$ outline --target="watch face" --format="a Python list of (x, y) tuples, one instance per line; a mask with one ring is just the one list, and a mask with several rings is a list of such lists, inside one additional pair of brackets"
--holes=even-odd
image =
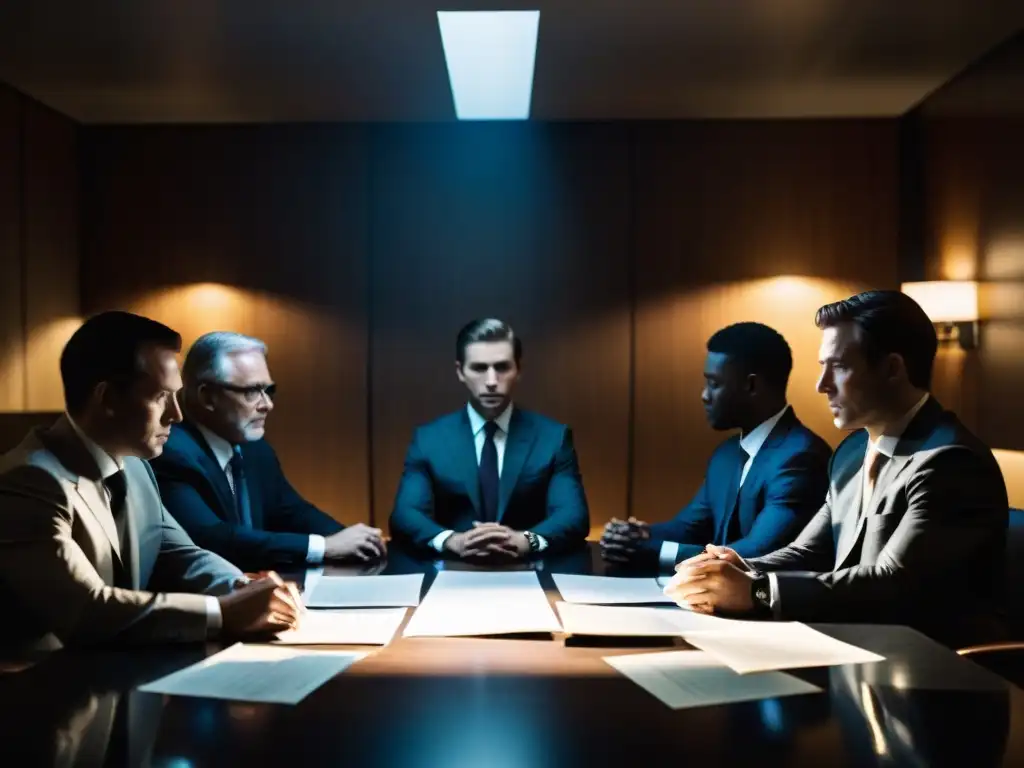
[(765, 603), (769, 602), (770, 598), (768, 590), (762, 588), (758, 588), (755, 592), (755, 597), (760, 601)]

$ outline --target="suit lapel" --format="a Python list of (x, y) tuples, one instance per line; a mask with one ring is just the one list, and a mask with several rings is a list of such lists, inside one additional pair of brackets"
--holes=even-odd
[(740, 460), (742, 459), (738, 438), (732, 444), (731, 458), (725, 471), (729, 474), (725, 479), (723, 494), (720, 503), (721, 513), (718, 517), (714, 541), (721, 545), (725, 545), (731, 520), (739, 501), (740, 481), (743, 465)]
[(200, 431), (191, 422), (185, 421), (178, 428), (184, 429), (192, 438), (196, 446), (196, 459), (203, 471), (209, 478), (219, 499), (233, 522), (240, 523), (234, 496), (228, 483), (226, 472), (219, 464), (212, 450)]
[(479, 520), (481, 515), (481, 504), (479, 470), (477, 459), (475, 440), (467, 412), (463, 410), (453, 437), (454, 446), (454, 456), (457, 463), (457, 473), (465, 488), (475, 512), (475, 519)]
[(535, 433), (526, 417), (517, 408), (513, 412), (509, 427), (509, 433), (507, 437), (499, 485), (499, 500), (497, 518), (500, 523), (505, 514), (510, 498), (533, 444), (535, 437)]
[(139, 525), (143, 507), (141, 501), (138, 496), (139, 492), (137, 485), (129, 475), (127, 479), (126, 510), (126, 533), (128, 541), (121, 543), (122, 547), (128, 546), (128, 557), (131, 575), (132, 589), (140, 589), (141, 585), (140, 572), (140, 539), (141, 533)]
[(77, 480), (75, 488), (79, 497), (102, 531), (110, 547), (112, 557), (121, 563), (119, 544), (115, 523), (108, 505), (101, 495), (99, 481), (80, 476)]
[(782, 445), (797, 420), (790, 407), (778, 421), (754, 457), (746, 477), (738, 490), (735, 514), (740, 514), (740, 523), (742, 531), (749, 531), (752, 526), (756, 508), (752, 502), (760, 487), (764, 471), (771, 459), (771, 452)]
[(866, 432), (860, 444), (851, 450), (850, 462), (836, 485), (838, 498), (833, 501), (833, 513), (838, 512), (841, 516), (836, 551), (835, 569), (839, 569), (853, 550), (864, 524), (864, 517), (862, 513), (864, 476), (863, 467), (867, 443)]

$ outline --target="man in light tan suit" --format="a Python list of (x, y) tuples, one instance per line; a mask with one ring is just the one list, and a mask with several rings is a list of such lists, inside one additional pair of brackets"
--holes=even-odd
[(164, 509), (148, 459), (160, 455), (171, 425), (182, 419), (175, 395), (182, 385), (176, 358), (181, 346), (178, 334), (157, 322), (121, 311), (93, 316), (70, 338), (60, 362), (67, 411), (50, 429), (32, 431), (20, 445), (0, 460), (0, 591), (9, 618), (0, 630), (0, 644), (48, 648), (74, 644), (200, 641), (220, 635), (234, 637), (278, 631), (296, 625), (300, 609), (296, 589), (272, 573), (249, 582), (238, 569), (219, 556), (198, 548)]

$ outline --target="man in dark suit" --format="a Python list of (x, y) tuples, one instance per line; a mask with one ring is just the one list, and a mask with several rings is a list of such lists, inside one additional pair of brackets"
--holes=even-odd
[(162, 456), (152, 462), (166, 507), (196, 542), (248, 570), (346, 560), (376, 560), (386, 553), (380, 530), (359, 523), (346, 528), (300, 496), (288, 482), (272, 447), (263, 439), (266, 419), (273, 408), (274, 384), (269, 373), (264, 342), (238, 333), (214, 332), (200, 337), (191, 347), (184, 363), (184, 421), (173, 429)]
[(998, 638), (1001, 633), (1001, 587), (1008, 515), (1007, 495), (1002, 475), (989, 449), (928, 393), (937, 345), (935, 330), (920, 306), (899, 291), (870, 291), (818, 309), (816, 324), (824, 331), (819, 355), (822, 372), (817, 389), (826, 395), (837, 427), (856, 431), (837, 448), (830, 467), (830, 487), (824, 505), (791, 545), (748, 562), (732, 549), (715, 547), (681, 565), (665, 591), (695, 611), (757, 612), (785, 620), (908, 624), (953, 647)]
[(668, 522), (650, 524), (633, 520), (608, 522), (601, 541), (602, 556), (610, 562), (649, 566), (655, 563), (666, 569), (703, 551), (706, 544), (728, 544), (744, 557), (759, 557), (790, 542), (819, 508), (827, 490), (827, 468), (831, 450), (823, 440), (804, 426), (786, 402), (786, 389), (793, 362), (789, 345), (777, 331), (760, 323), (743, 322), (719, 330), (708, 340), (702, 399), (710, 425), (714, 430), (741, 430), (718, 446), (710, 459), (703, 484), (692, 501)]
[(467, 407), (417, 429), (410, 445), (390, 521), (392, 535), (419, 548), (470, 560), (524, 558), (539, 552), (555, 553), (582, 543), (589, 531), (589, 512), (569, 427), (512, 405), (512, 393), (520, 373), (522, 343), (509, 326), (498, 319), (472, 321), (459, 332), (456, 342), (456, 375), (470, 393)]
[(181, 382), (176, 360), (181, 338), (173, 330), (146, 318), (122, 312), (106, 312), (88, 319), (70, 338), (59, 360), (67, 411), (52, 427), (31, 432), (19, 447), (0, 459), (0, 591), (8, 617), (0, 631), (0, 645), (45, 649), (74, 644), (203, 641), (218, 634), (230, 637), (287, 629), (296, 625), (300, 608), (296, 589), (273, 574), (248, 584), (240, 571), (218, 555), (199, 549), (164, 509), (152, 471), (145, 460), (160, 455), (172, 424), (181, 420), (176, 398)]

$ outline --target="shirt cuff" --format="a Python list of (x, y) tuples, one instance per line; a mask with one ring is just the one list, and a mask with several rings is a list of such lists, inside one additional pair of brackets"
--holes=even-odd
[(664, 541), (661, 546), (659, 554), (659, 564), (663, 569), (672, 570), (675, 566), (678, 555), (679, 547), (679, 543), (668, 541)]
[(538, 552), (544, 551), (548, 546), (548, 541), (542, 536), (535, 534), (537, 538), (538, 542)]
[(450, 536), (454, 534), (454, 530), (446, 530), (436, 535), (430, 542), (430, 547), (439, 552), (443, 552), (444, 546), (445, 543)]
[(326, 544), (326, 540), (324, 536), (314, 534), (309, 536), (309, 540), (306, 558), (306, 564), (318, 565), (323, 563)]
[(779, 619), (781, 608), (781, 603), (777, 575), (771, 572), (766, 575), (768, 575), (770, 590), (770, 607), (775, 618)]
[(207, 633), (208, 637), (214, 637), (219, 634), (222, 627), (222, 615), (219, 602), (215, 596), (206, 596)]

